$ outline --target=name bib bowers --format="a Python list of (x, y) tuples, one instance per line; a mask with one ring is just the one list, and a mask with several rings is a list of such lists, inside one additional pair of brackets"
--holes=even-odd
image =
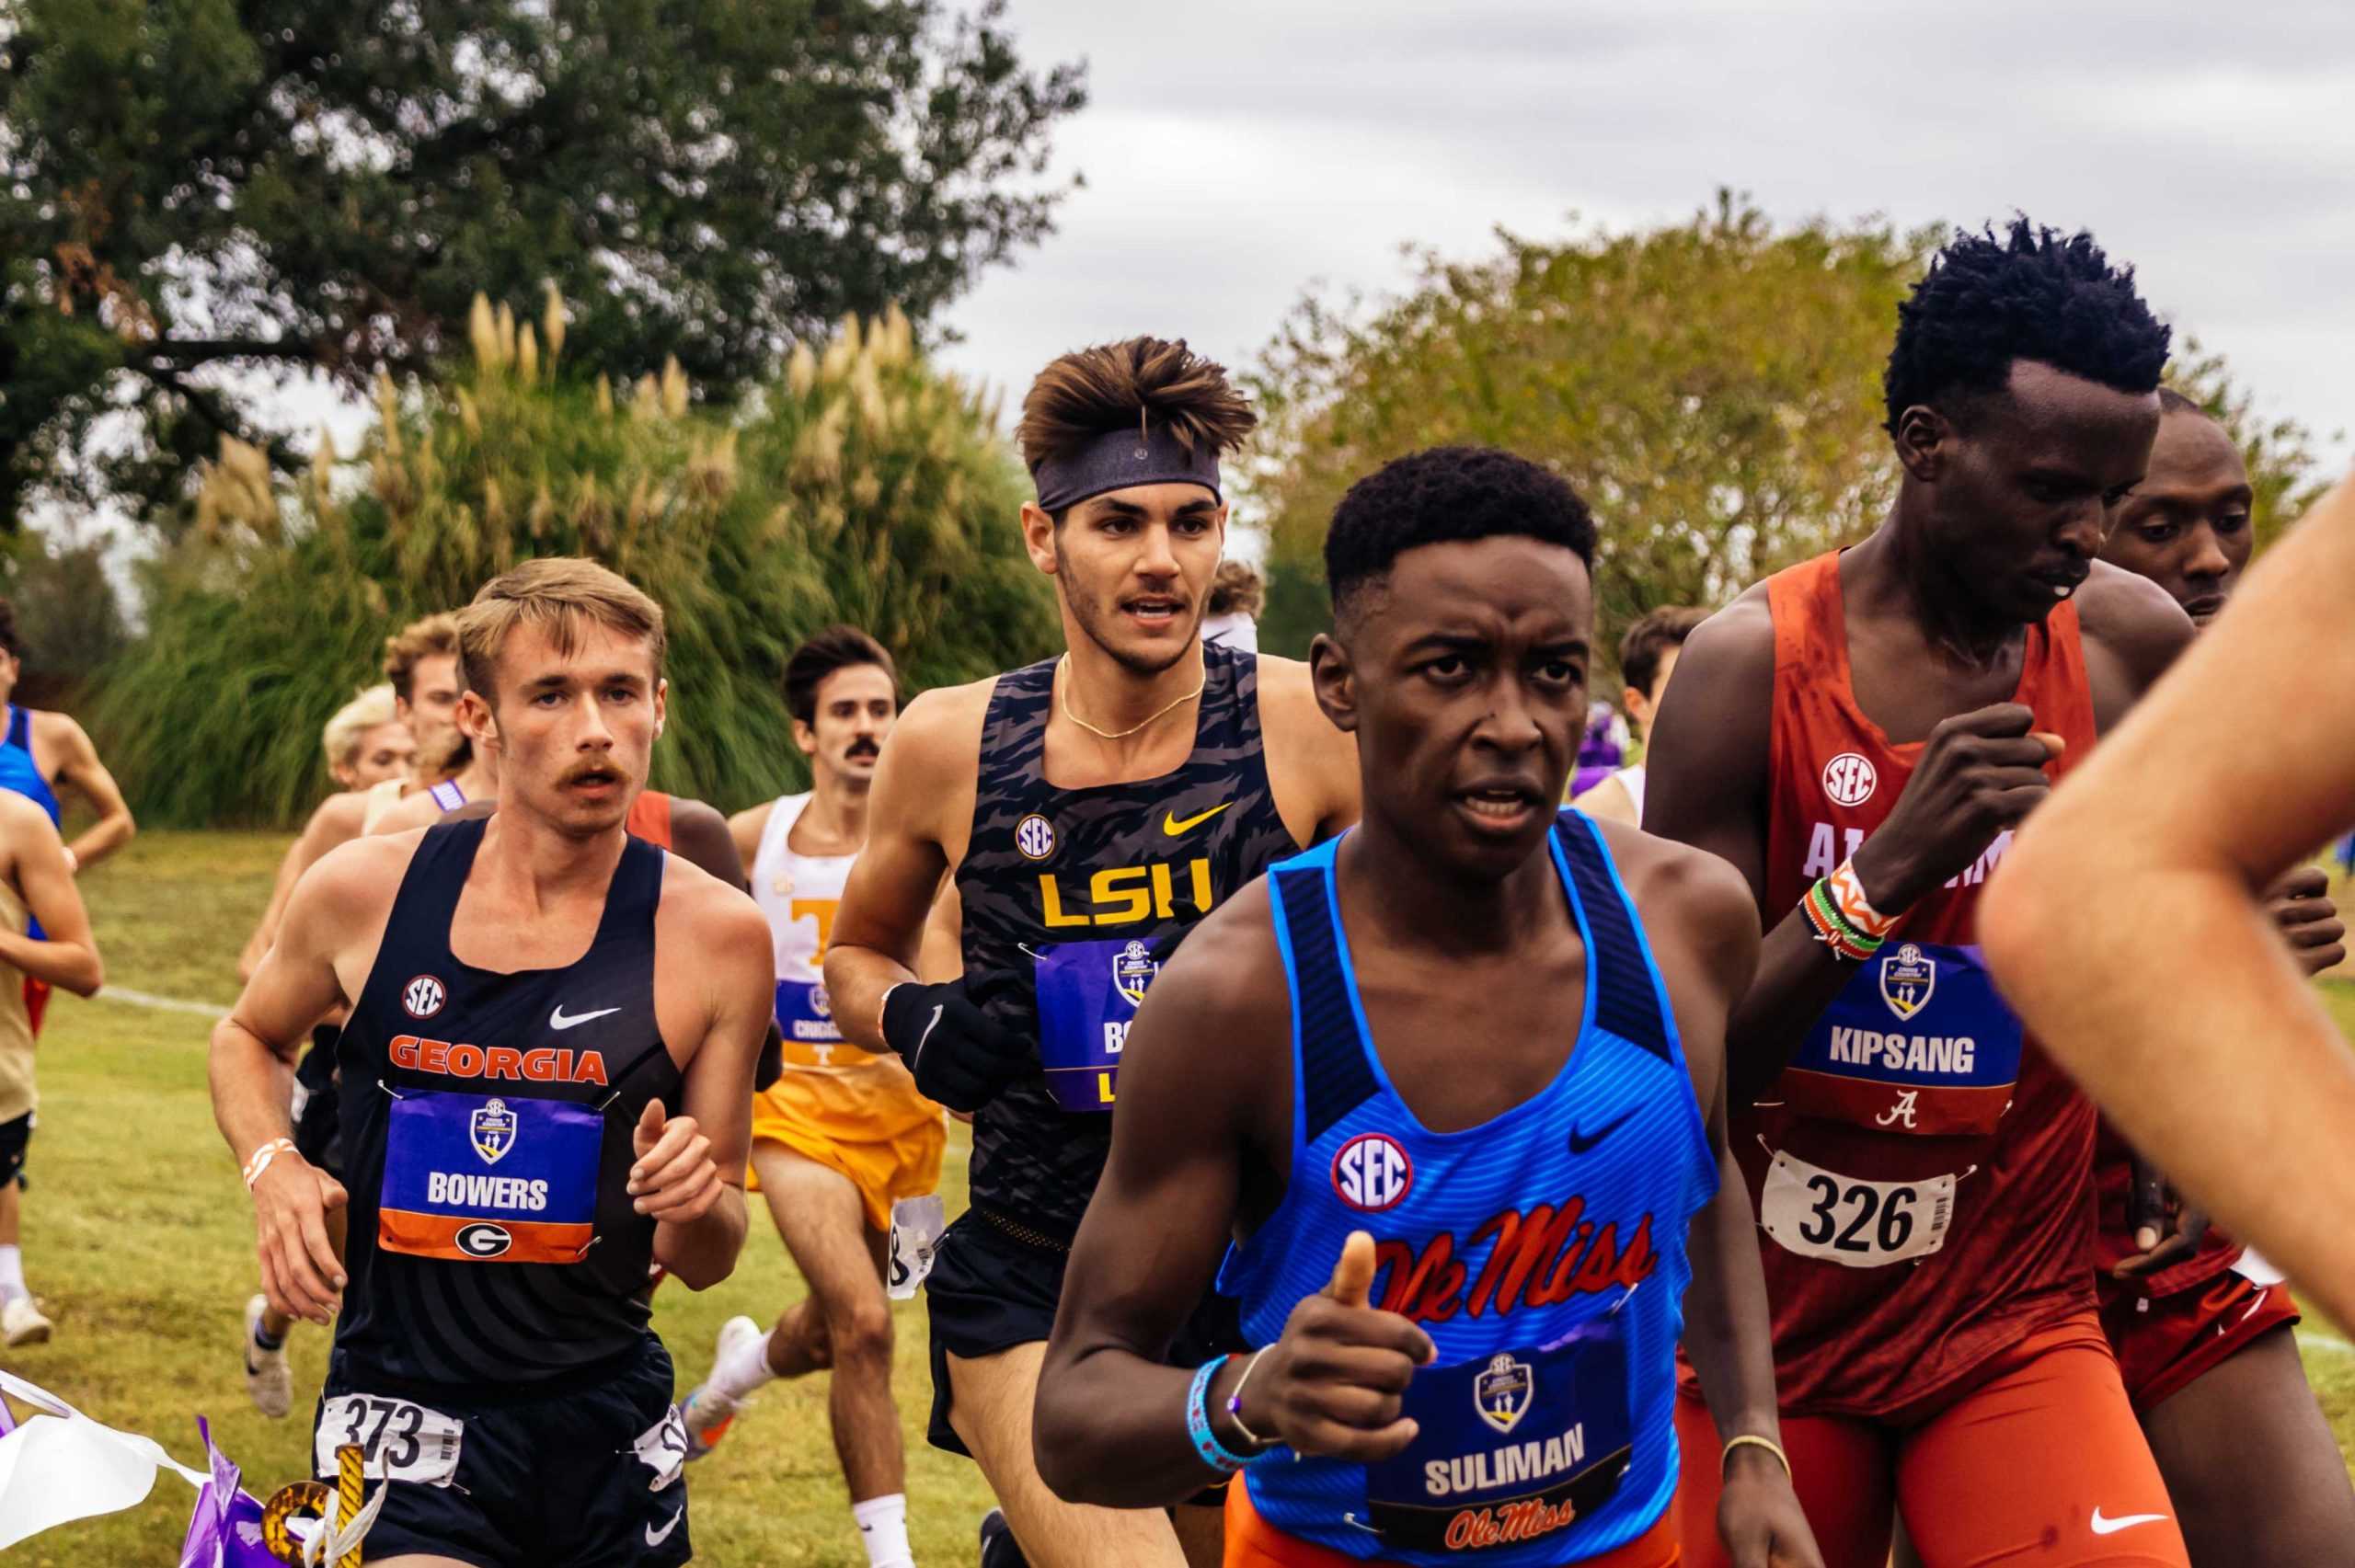
[(1919, 1136), (1983, 1136), (1993, 1133), (2012, 1098), (2022, 1055), (2022, 1024), (1997, 993), (1978, 948), (1893, 941), (1862, 966), (1811, 1029), (1780, 1081), (1781, 1098), (1797, 1113), (1893, 1133)]
[(1401, 1455), (1366, 1466), (1368, 1513), (1387, 1543), (1420, 1551), (1468, 1551), (1530, 1541), (1567, 1528), (1600, 1509), (1615, 1494), (1633, 1453), (1627, 1354), (1622, 1324), (1614, 1317), (1581, 1325), (1564, 1339), (1536, 1351), (1507, 1350), (1455, 1366), (1418, 1370), (1402, 1401), (1402, 1414), (1419, 1423), (1419, 1436)]
[(574, 1264), (592, 1242), (604, 1117), (592, 1107), (546, 1099), (494, 1097), (407, 1090), (393, 1103), (379, 1204), (378, 1242), (386, 1250), (414, 1255), (472, 1262)]
[(1108, 1113), (1113, 1108), (1117, 1073), (1128, 1029), (1159, 966), (1143, 940), (1109, 939), (1040, 948), (1033, 957), (1041, 1063), (1057, 1106), (1070, 1112)]

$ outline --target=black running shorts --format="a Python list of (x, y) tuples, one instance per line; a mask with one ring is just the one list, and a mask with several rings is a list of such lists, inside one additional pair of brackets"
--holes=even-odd
[(29, 1141), (35, 1124), (36, 1113), (29, 1111), (20, 1116), (0, 1123), (0, 1189), (22, 1179)]
[(340, 1179), (342, 1173), (339, 1094), (335, 1082), (336, 1050), (339, 1031), (334, 1025), (321, 1024), (313, 1029), (313, 1043), (296, 1067), (293, 1111), (293, 1140), (298, 1153), (310, 1163)]

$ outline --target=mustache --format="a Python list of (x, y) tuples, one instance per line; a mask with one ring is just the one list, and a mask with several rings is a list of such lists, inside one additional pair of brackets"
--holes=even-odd
[(592, 780), (599, 781), (623, 782), (623, 773), (610, 763), (583, 763), (567, 771), (558, 781), (558, 787), (566, 787), (575, 784)]
[(873, 757), (879, 757), (879, 744), (869, 740), (860, 740), (853, 743), (845, 753), (846, 758)]

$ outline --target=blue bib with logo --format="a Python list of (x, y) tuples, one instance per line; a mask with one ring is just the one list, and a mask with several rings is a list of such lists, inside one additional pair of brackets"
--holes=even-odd
[(2020, 1021), (1997, 992), (1978, 947), (1893, 940), (1863, 964), (1813, 1026), (1780, 1082), (1782, 1096), (1793, 1111), (1892, 1132), (1928, 1136), (1991, 1135), (2010, 1102), (2020, 1067), (2024, 1035)]
[(1039, 947), (1033, 951), (1040, 1059), (1050, 1091), (1059, 1109), (1077, 1113), (1108, 1113), (1113, 1108), (1118, 1070), (1128, 1029), (1159, 967), (1144, 940), (1116, 938)]
[(554, 1100), (410, 1090), (400, 1092), (391, 1109), (378, 1208), (378, 1242), (386, 1250), (419, 1256), (481, 1262), (575, 1264), (582, 1258), (593, 1240), (599, 1163), (605, 1117), (593, 1107)]

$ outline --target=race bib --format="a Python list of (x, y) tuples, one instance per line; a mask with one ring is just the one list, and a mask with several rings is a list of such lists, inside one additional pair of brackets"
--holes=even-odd
[(476, 1262), (574, 1264), (592, 1242), (603, 1118), (594, 1108), (548, 1099), (488, 1097), (451, 1093), (403, 1091), (393, 1104), (379, 1202), (378, 1242), (386, 1250), (413, 1255)]
[(2022, 1055), (2023, 1025), (1995, 990), (1978, 948), (1893, 941), (1863, 964), (1811, 1029), (1779, 1082), (1782, 1100), (1798, 1114), (1919, 1137), (1991, 1135), (2011, 1101)]
[(1631, 1463), (1633, 1424), (1624, 1325), (1615, 1316), (1583, 1325), (1556, 1344), (1534, 1351), (1505, 1350), (1473, 1362), (1417, 1370), (1401, 1404), (1420, 1431), (1403, 1453), (1365, 1467), (1369, 1516), (1388, 1547), (1429, 1552), (1458, 1552), (1526, 1542), (1566, 1528), (1600, 1509), (1614, 1493)]
[(652, 1472), (648, 1490), (661, 1492), (680, 1479), (688, 1451), (688, 1437), (682, 1411), (675, 1402), (669, 1407), (662, 1418), (638, 1437), (632, 1448), (636, 1458)]
[(874, 1054), (845, 1041), (833, 1014), (823, 984), (796, 980), (781, 980), (776, 983), (775, 1013), (783, 1042), (783, 1060), (789, 1066), (821, 1069), (867, 1064), (875, 1059)]
[(1943, 1248), (1954, 1213), (1956, 1177), (1950, 1173), (1903, 1182), (1877, 1182), (1829, 1172), (1785, 1152), (1776, 1152), (1767, 1171), (1759, 1205), (1761, 1226), (1780, 1246), (1794, 1253), (1854, 1268), (1879, 1267), (1934, 1253)]
[(405, 1400), (357, 1393), (325, 1398), (315, 1433), (315, 1471), (318, 1477), (332, 1479), (338, 1474), (337, 1448), (356, 1445), (362, 1449), (364, 1472), (370, 1479), (385, 1479), (442, 1487), (451, 1486), (458, 1464), (464, 1432), (464, 1422)]
[(1113, 1108), (1118, 1070), (1128, 1029), (1159, 967), (1144, 940), (1117, 938), (1039, 948), (1033, 955), (1041, 1063), (1057, 1106), (1068, 1112), (1108, 1113)]
[(896, 1200), (891, 1207), (887, 1288), (890, 1299), (912, 1299), (932, 1268), (946, 1225), (944, 1199), (936, 1194)]

